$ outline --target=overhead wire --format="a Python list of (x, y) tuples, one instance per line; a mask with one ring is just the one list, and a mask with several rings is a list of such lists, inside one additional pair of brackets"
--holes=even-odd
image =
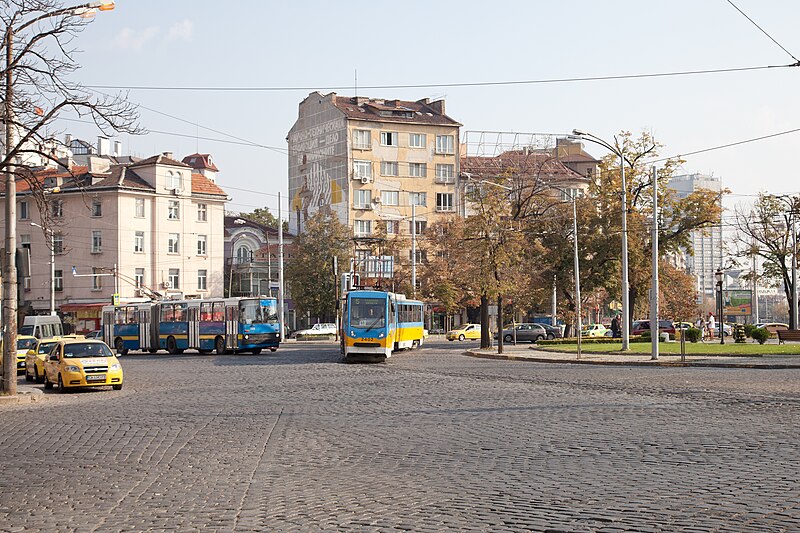
[(796, 57), (788, 50), (775, 39), (765, 30), (743, 11), (731, 0), (726, 1), (739, 12), (743, 16), (757, 28), (774, 43), (797, 62), (794, 66), (800, 66), (800, 60)]

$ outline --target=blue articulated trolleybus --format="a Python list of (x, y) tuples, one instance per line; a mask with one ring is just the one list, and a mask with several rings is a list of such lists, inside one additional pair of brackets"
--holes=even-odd
[(420, 301), (406, 299), (404, 295), (374, 290), (353, 290), (346, 293), (342, 313), (342, 343), (341, 348), (346, 361), (372, 360), (385, 361), (395, 350), (416, 348), (424, 343), (424, 331), (423, 316), (424, 304)]
[(122, 354), (132, 351), (147, 351), (154, 353), (160, 350), (165, 350), (172, 354), (178, 354), (189, 348), (204, 353), (214, 352), (218, 354), (241, 352), (259, 353), (264, 349), (276, 351), (281, 340), (278, 318), (276, 298), (233, 298), (174, 300), (103, 307), (103, 326), (104, 340)]

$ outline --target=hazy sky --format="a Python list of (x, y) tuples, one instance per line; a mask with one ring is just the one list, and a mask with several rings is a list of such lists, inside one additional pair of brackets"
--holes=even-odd
[[(116, 10), (100, 14), (74, 44), (83, 51), (76, 79), (89, 86), (157, 86), (172, 90), (129, 90), (129, 99), (141, 105), (141, 125), (154, 133), (140, 137), (121, 136), (124, 152), (144, 157), (171, 150), (178, 159), (196, 151), (211, 153), (221, 171), (217, 182), (234, 198), (227, 208), (245, 212), (264, 205), (277, 212), (277, 192), (282, 192), (284, 215), (288, 206), (286, 136), (296, 118), (298, 104), (312, 89), (352, 96), (356, 70), (360, 96), (407, 99), (445, 97), (447, 113), (470, 130), (566, 133), (577, 127), (609, 140), (620, 130), (650, 130), (665, 146), (662, 155), (675, 155), (800, 128), (795, 78), (800, 76), (800, 67), (688, 76), (541, 84), (367, 90), (366, 86), (440, 84), (593, 77), (792, 64), (796, 61), (724, 0), (604, 0), (489, 2), (439, 0), (394, 2), (257, 1), (117, 0)], [(742, 201), (761, 190), (784, 193), (800, 191), (794, 169), (800, 132), (685, 158), (685, 171), (716, 174), (736, 194), (727, 205)], [(733, 0), (735, 4), (792, 54), (800, 58), (800, 2), (785, 0)], [(198, 91), (174, 89), (182, 87), (297, 87), (278, 91)], [(63, 122), (57, 127), (89, 141), (99, 132), (79, 122)], [(595, 156), (605, 155), (602, 148), (586, 145)], [(254, 143), (268, 148), (234, 143)]]

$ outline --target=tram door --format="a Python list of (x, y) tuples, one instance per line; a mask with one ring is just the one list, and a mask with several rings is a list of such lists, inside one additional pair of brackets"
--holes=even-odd
[(238, 302), (234, 305), (226, 305), (225, 310), (226, 336), (225, 334), (226, 348), (231, 349), (237, 348), (238, 344), (238, 316), (239, 312), (238, 307)]

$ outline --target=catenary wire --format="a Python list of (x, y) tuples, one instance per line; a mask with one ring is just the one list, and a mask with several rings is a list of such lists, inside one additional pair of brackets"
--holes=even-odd
[(739, 12), (743, 16), (757, 28), (774, 43), (779, 47), (797, 62), (800, 63), (800, 60), (796, 57), (783, 46), (750, 17), (745, 13), (731, 0), (726, 1)]

